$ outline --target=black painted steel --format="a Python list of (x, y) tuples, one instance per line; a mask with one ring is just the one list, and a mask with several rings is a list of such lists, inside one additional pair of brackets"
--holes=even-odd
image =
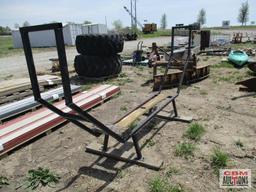
[[(178, 115), (177, 109), (175, 104), (175, 100), (179, 94), (180, 87), (182, 84), (184, 76), (187, 66), (188, 62), (184, 65), (184, 69), (182, 77), (180, 81), (179, 86), (177, 93), (173, 96), (169, 96), (156, 107), (145, 119), (138, 123), (138, 124), (132, 131), (127, 134), (118, 134), (114, 126), (112, 127), (107, 126), (103, 123), (82, 109), (73, 102), (67, 63), (64, 41), (62, 23), (53, 23), (55, 24), (50, 24), (26, 27), (20, 28), (24, 51), (27, 63), (29, 74), (31, 81), (33, 92), (35, 100), (39, 102), (46, 107), (55, 113), (59, 115), (95, 136), (97, 137), (104, 133), (105, 135), (102, 151), (96, 151), (89, 149), (87, 149), (88, 152), (112, 158), (117, 160), (122, 161), (133, 163), (146, 166), (144, 162), (136, 161), (142, 159), (141, 149), (140, 149), (138, 141), (137, 133), (143, 128), (155, 117), (157, 117), (158, 113), (164, 109), (168, 105), (172, 103), (173, 105), (175, 117), (179, 116)], [(54, 30), (55, 34), (57, 50), (60, 67), (62, 81), (66, 105), (70, 108), (77, 113), (77, 115), (73, 114), (66, 113), (57, 108), (43, 99), (41, 97), (34, 63), (32, 51), (29, 38), (29, 32), (40, 31), (43, 30)], [(132, 160), (126, 159), (122, 157), (118, 157), (105, 153), (108, 149), (108, 144), (110, 136), (114, 138), (118, 141), (122, 143), (127, 142), (131, 137), (136, 151), (137, 156), (137, 160)], [(170, 65), (172, 58), (174, 47), (174, 30), (180, 28), (189, 29), (189, 34), (188, 59), (191, 53), (191, 48), (192, 26), (183, 26), (181, 27), (172, 27), (172, 50), (167, 67)], [(159, 92), (154, 94), (141, 104), (132, 111), (127, 114), (128, 115), (132, 112), (139, 108), (152, 99), (160, 94), (161, 90)], [(95, 125), (98, 129), (89, 128), (80, 121), (87, 121)], [(156, 167), (148, 166), (150, 168), (154, 169)]]

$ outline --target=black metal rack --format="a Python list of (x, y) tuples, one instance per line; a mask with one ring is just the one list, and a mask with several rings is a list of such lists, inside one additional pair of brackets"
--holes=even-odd
[[(115, 126), (115, 122), (111, 127), (106, 125), (82, 109), (73, 102), (71, 93), (70, 82), (63, 35), (63, 28), (61, 23), (56, 23), (52, 24), (40, 25), (20, 28), (24, 51), (27, 63), (29, 74), (31, 81), (34, 99), (52, 111), (93, 135), (97, 137), (104, 133), (105, 136), (102, 150), (95, 150), (87, 147), (86, 151), (94, 154), (111, 158), (117, 160), (137, 164), (153, 169), (159, 169), (159, 166), (150, 165), (143, 161), (141, 150), (138, 141), (139, 140), (137, 136), (140, 130), (144, 128), (152, 119), (156, 117), (171, 120), (176, 120), (190, 123), (191, 119), (183, 119), (178, 116), (175, 100), (178, 97), (185, 73), (187, 67), (187, 63), (184, 64), (184, 69), (180, 84), (175, 95), (173, 96), (167, 96), (154, 110), (150, 110), (150, 112), (144, 120), (140, 121), (134, 129), (122, 133), (118, 133), (118, 127)], [(45, 30), (54, 30), (58, 56), (65, 99), (65, 104), (74, 111), (77, 113), (75, 114), (65, 113), (43, 99), (41, 97), (33, 56), (29, 36), (29, 32), (42, 31)], [(131, 138), (137, 155), (135, 159), (128, 159), (108, 153), (108, 145), (110, 136), (112, 137), (121, 143), (126, 143)], [(172, 27), (172, 47), (174, 47), (174, 29), (180, 28), (189, 29), (189, 43), (188, 48), (189, 52), (188, 57), (189, 58), (191, 54), (191, 32), (194, 26), (184, 26), (180, 27)], [(174, 115), (165, 117), (157, 114), (172, 102), (172, 104), (174, 111)], [(161, 94), (161, 88), (159, 92), (155, 93), (129, 113), (126, 116)], [(83, 124), (84, 121), (92, 123), (97, 128), (90, 128)], [(172, 60), (172, 52), (167, 66), (166, 67), (166, 75)]]

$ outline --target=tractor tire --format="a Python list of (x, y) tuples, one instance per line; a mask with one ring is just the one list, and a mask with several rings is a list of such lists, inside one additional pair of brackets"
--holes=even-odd
[(76, 46), (78, 53), (83, 54), (81, 55), (101, 56), (111, 56), (123, 51), (124, 43), (123, 37), (121, 35), (113, 34), (111, 35), (78, 35), (76, 38)]
[(92, 78), (97, 78), (110, 76), (119, 74), (121, 72), (122, 68), (122, 63), (121, 59), (119, 55), (110, 56), (106, 57), (91, 56), (83, 55), (77, 55), (74, 62), (74, 66), (76, 73), (80, 76)]

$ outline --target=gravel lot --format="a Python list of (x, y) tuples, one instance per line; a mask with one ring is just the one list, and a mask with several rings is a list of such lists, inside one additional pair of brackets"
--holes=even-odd
[[(27, 70), (25, 58), (23, 54), (19, 54), (15, 55), (2, 58), (0, 58), (0, 68), (2, 69), (0, 72), (0, 81), (8, 77), (10, 78), (14, 78), (23, 77), (28, 75)], [(51, 58), (55, 58), (57, 57), (57, 53), (55, 48), (50, 48), (52, 49), (42, 52), (40, 52), (34, 53), (34, 60), (37, 67), (38, 71), (42, 71), (49, 70), (51, 67), (51, 62), (48, 60)], [(153, 43), (151, 42), (155, 42), (159, 45), (163, 45), (169, 43), (170, 39), (170, 37), (159, 37), (155, 38), (142, 39), (135, 41), (131, 41), (125, 42), (124, 49), (122, 54), (130, 54), (133, 50), (137, 49), (137, 44), (139, 41), (143, 41), (144, 43), (143, 45), (149, 46)], [(72, 66), (75, 55), (77, 55), (77, 52), (75, 47), (67, 47), (66, 49), (67, 59), (69, 64)]]

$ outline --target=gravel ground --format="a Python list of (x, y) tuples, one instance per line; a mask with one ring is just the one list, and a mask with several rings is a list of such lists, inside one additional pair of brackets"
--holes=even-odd
[[(23, 54), (18, 54), (16, 55), (10, 56), (8, 57), (0, 58), (0, 68), (5, 69), (0, 71), (0, 81), (5, 79), (9, 77), (10, 78), (17, 78), (21, 77), (28, 76), (28, 75), (25, 58)], [(57, 56), (56, 50), (57, 49), (53, 48), (51, 50), (37, 53), (34, 53), (34, 60), (38, 71), (44, 71), (51, 68), (51, 62), (48, 60), (51, 58), (56, 58)], [(131, 41), (125, 42), (124, 49), (122, 54), (130, 54), (132, 51), (137, 49), (137, 44), (139, 41), (143, 41), (145, 46), (149, 46), (154, 42), (161, 46), (162, 45), (169, 43), (170, 39), (170, 37), (159, 37), (155, 38), (142, 39), (135, 41)], [(69, 64), (73, 66), (73, 61), (76, 54), (77, 56), (77, 52), (75, 47), (67, 47), (66, 49), (67, 59)]]

